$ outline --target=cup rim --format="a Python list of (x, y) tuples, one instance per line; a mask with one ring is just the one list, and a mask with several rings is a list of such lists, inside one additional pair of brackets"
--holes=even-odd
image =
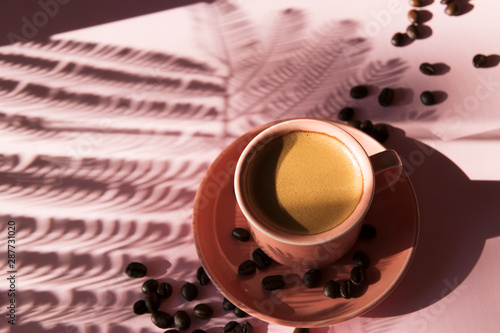
[[(248, 222), (251, 226), (267, 236), (280, 242), (295, 245), (313, 245), (325, 243), (342, 236), (357, 226), (363, 219), (370, 206), (374, 193), (374, 172), (368, 155), (363, 147), (353, 136), (334, 124), (333, 122), (323, 120), (306, 118), (299, 118), (280, 122), (272, 125), (253, 138), (247, 145), (239, 157), (236, 165), (234, 181), (234, 190), (237, 202), (241, 210)], [(363, 192), (357, 206), (351, 214), (338, 226), (321, 233), (309, 235), (299, 235), (289, 234), (272, 228), (259, 220), (247, 203), (242, 190), (243, 186), (242, 175), (248, 163), (247, 159), (249, 155), (259, 147), (275, 138), (296, 130), (301, 130), (322, 133), (337, 138), (346, 145), (356, 159), (360, 167), (363, 177)]]

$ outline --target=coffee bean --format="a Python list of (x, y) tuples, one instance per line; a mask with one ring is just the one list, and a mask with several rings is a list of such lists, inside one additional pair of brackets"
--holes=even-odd
[(388, 139), (389, 135), (389, 131), (387, 125), (383, 124), (375, 124), (371, 136), (376, 140), (381, 143), (385, 142)]
[(323, 288), (323, 294), (328, 297), (331, 298), (336, 298), (340, 296), (340, 284), (337, 282), (333, 280), (330, 280), (326, 282)]
[(430, 91), (423, 91), (420, 96), (421, 102), (425, 105), (433, 105), (437, 102), (436, 101), (434, 94)]
[(201, 329), (196, 329), (191, 332), (193, 333), (205, 333), (207, 332)]
[(242, 326), (242, 329), (243, 333), (253, 333), (253, 326), (248, 322), (244, 322)]
[(353, 283), (349, 280), (345, 280), (340, 283), (340, 288), (339, 288), (341, 296), (346, 299), (350, 299), (352, 297), (354, 289), (354, 287)]
[(232, 303), (226, 298), (223, 299), (222, 307), (224, 311), (229, 311), (234, 309), (235, 307), (236, 306)]
[(450, 16), (454, 16), (459, 14), (460, 12), (460, 6), (457, 2), (453, 1), (452, 1), (448, 3), (446, 8), (445, 9), (445, 13)]
[(145, 302), (147, 309), (151, 312), (157, 311), (160, 306), (161, 302), (160, 296), (158, 295), (156, 291), (154, 292), (149, 292), (145, 294)]
[(234, 228), (232, 231), (232, 236), (236, 239), (242, 242), (245, 242), (249, 240), (250, 238), (250, 232), (246, 229), (238, 227), (239, 228)]
[(197, 305), (196, 305), (193, 310), (193, 313), (197, 318), (202, 319), (207, 319), (211, 318), (213, 314), (213, 310), (211, 306), (207, 304), (201, 303)]
[(435, 67), (432, 64), (428, 63), (422, 63), (419, 67), (419, 69), (423, 74), (428, 75), (435, 75), (436, 71)]
[(242, 328), (238, 322), (234, 321), (230, 321), (224, 326), (223, 331), (225, 333), (242, 333)]
[(351, 282), (352, 282), (354, 286), (359, 286), (364, 285), (367, 279), (366, 271), (364, 267), (356, 266), (351, 271)]
[(476, 54), (473, 59), (473, 63), (474, 67), (479, 68), (484, 67), (487, 61), (487, 56), (486, 56), (482, 54)]
[(350, 96), (355, 99), (360, 99), (366, 97), (368, 94), (368, 89), (367, 87), (362, 85), (357, 85), (359, 86), (355, 86), (350, 89)]
[(420, 38), (420, 34), (418, 30), (417, 26), (412, 24), (407, 27), (406, 34), (411, 40), (414, 40)]
[(380, 93), (378, 97), (378, 101), (381, 106), (388, 106), (392, 104), (394, 99), (394, 90), (391, 88), (384, 88)]
[(190, 317), (187, 312), (183, 311), (184, 310), (179, 310), (174, 314), (173, 318), (175, 327), (180, 330), (184, 330), (190, 327), (191, 321)]
[(143, 283), (141, 289), (144, 294), (148, 293), (149, 292), (157, 291), (159, 285), (157, 280), (153, 279), (149, 279)]
[(135, 302), (133, 306), (133, 312), (138, 315), (144, 314), (144, 313), (148, 312), (148, 309), (144, 300), (140, 300), (136, 302)]
[(198, 290), (196, 286), (194, 284), (187, 282), (181, 288), (181, 294), (187, 301), (191, 301), (195, 299), (196, 298), (198, 294)]
[(247, 317), (249, 315), (246, 312), (237, 307), (236, 306), (233, 310), (233, 313), (236, 317), (241, 318)]
[(319, 286), (322, 276), (321, 271), (318, 269), (314, 268), (309, 270), (304, 274), (303, 281), (303, 283), (306, 288), (314, 288), (318, 286)]
[(398, 32), (399, 33), (394, 34), (391, 40), (391, 43), (395, 46), (402, 46), (404, 45), (405, 37), (403, 34)]
[(414, 24), (419, 23), (420, 17), (420, 12), (416, 10), (413, 9), (408, 12), (408, 18), (410, 22)]
[(263, 277), (262, 284), (263, 289), (271, 291), (274, 290), (283, 288), (285, 285), (285, 281), (283, 276), (281, 275), (273, 275), (269, 276)]
[(338, 114), (338, 118), (343, 121), (347, 121), (351, 120), (354, 116), (355, 111), (354, 110), (354, 109), (350, 107), (346, 107), (342, 109), (341, 109)]
[(359, 238), (368, 240), (369, 239), (373, 239), (376, 235), (376, 228), (373, 226), (369, 224), (363, 224), (360, 232)]
[(256, 266), (255, 263), (251, 260), (247, 260), (245, 261), (239, 265), (238, 270), (238, 274), (243, 276), (248, 275), (254, 274), (256, 270)]
[(169, 327), (173, 324), (173, 319), (171, 315), (165, 312), (161, 311), (154, 311), (151, 316), (151, 320), (153, 324), (160, 328), (164, 329)]
[(409, 3), (411, 6), (415, 7), (419, 7), (423, 6), (423, 4), (421, 0), (410, 0)]
[(210, 280), (203, 267), (201, 266), (200, 266), (197, 271), (196, 275), (197, 279), (200, 284), (201, 285), (205, 285), (209, 283), (210, 281)]
[(373, 124), (370, 120), (365, 120), (361, 123), (360, 128), (360, 130), (369, 135), (373, 132), (374, 125)]
[(293, 331), (293, 333), (309, 333), (309, 328), (295, 328)]
[(360, 251), (358, 251), (354, 253), (353, 257), (353, 261), (356, 266), (367, 268), (370, 264), (370, 260), (368, 255), (364, 252)]
[(360, 129), (361, 123), (361, 121), (357, 120), (350, 120), (349, 122), (348, 120), (348, 125), (354, 128)]
[(147, 274), (147, 270), (145, 266), (141, 263), (136, 262), (132, 262), (127, 265), (127, 266), (125, 271), (126, 275), (132, 278), (139, 278), (143, 277)]
[(163, 282), (159, 284), (157, 291), (158, 294), (161, 298), (165, 299), (171, 296), (172, 292), (172, 287), (169, 283)]
[(259, 249), (254, 250), (252, 254), (252, 258), (255, 264), (260, 268), (265, 268), (269, 266), (271, 264), (272, 260), (262, 249), (258, 248)]

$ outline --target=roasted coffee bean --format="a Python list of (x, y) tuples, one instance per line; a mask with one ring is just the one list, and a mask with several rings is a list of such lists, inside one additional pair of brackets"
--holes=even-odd
[(141, 263), (135, 262), (130, 262), (132, 263), (128, 264), (125, 271), (126, 275), (132, 278), (140, 278), (144, 277), (147, 273), (147, 270), (145, 266)]
[(419, 67), (420, 72), (421, 72), (426, 75), (433, 75), (436, 73), (436, 69), (435, 68), (432, 64), (428, 63), (422, 63)]
[(202, 319), (207, 319), (211, 318), (213, 314), (213, 310), (211, 306), (207, 304), (201, 303), (197, 305), (196, 305), (193, 310), (193, 313), (197, 318)]
[(245, 333), (253, 333), (253, 326), (248, 322), (244, 322), (242, 326), (242, 332)]
[(341, 109), (338, 114), (338, 118), (343, 121), (347, 121), (351, 120), (354, 116), (355, 112), (353, 108), (349, 107), (344, 107), (346, 108)]
[(350, 96), (355, 99), (360, 99), (366, 97), (368, 94), (368, 89), (367, 87), (362, 85), (357, 85), (359, 86), (355, 86), (350, 89)]
[(148, 312), (148, 309), (144, 300), (140, 300), (136, 302), (135, 302), (133, 306), (133, 312), (138, 315), (144, 314), (144, 313)]
[(473, 63), (474, 67), (479, 68), (483, 67), (486, 64), (487, 60), (487, 56), (486, 56), (482, 54), (476, 54), (473, 59)]
[(367, 268), (370, 264), (370, 260), (368, 255), (364, 252), (360, 251), (358, 251), (354, 253), (353, 257), (353, 261), (356, 266)]
[(293, 331), (293, 333), (309, 333), (309, 328), (295, 328)]
[(256, 269), (256, 264), (251, 260), (247, 260), (245, 261), (239, 265), (238, 270), (238, 274), (243, 276), (248, 275), (255, 273)]
[(352, 282), (354, 286), (360, 286), (366, 283), (367, 278), (366, 271), (364, 267), (356, 266), (351, 271), (351, 282)]
[(151, 320), (153, 324), (160, 328), (164, 329), (169, 327), (173, 324), (173, 319), (171, 315), (165, 312), (161, 311), (154, 311), (151, 316)]
[(376, 228), (373, 226), (369, 224), (363, 224), (360, 231), (359, 238), (368, 240), (369, 239), (373, 239), (376, 235)]
[(263, 289), (272, 291), (273, 290), (280, 289), (284, 287), (285, 285), (285, 281), (283, 276), (281, 275), (273, 275), (269, 276), (263, 277), (262, 284)]
[(436, 101), (434, 94), (430, 91), (423, 91), (420, 96), (420, 98), (421, 102), (425, 105), (433, 105), (437, 102)]
[(260, 268), (265, 268), (269, 266), (271, 264), (272, 260), (262, 249), (258, 248), (259, 249), (254, 250), (252, 254), (252, 258), (255, 264)]
[(361, 123), (360, 128), (360, 130), (369, 135), (373, 132), (374, 125), (373, 124), (370, 120), (365, 120)]
[(144, 294), (151, 292), (157, 291), (159, 285), (157, 280), (153, 279), (149, 279), (143, 283), (141, 289)]
[(330, 280), (326, 282), (323, 288), (323, 294), (328, 297), (331, 298), (336, 298), (340, 296), (340, 284), (337, 282), (333, 280)]
[(348, 125), (354, 128), (360, 129), (361, 123), (361, 121), (357, 120), (353, 120), (355, 119), (348, 121)]
[(223, 331), (225, 333), (242, 333), (242, 328), (238, 322), (234, 321), (230, 321), (224, 326)]
[(423, 4), (421, 0), (410, 0), (409, 3), (411, 6), (415, 7), (419, 7), (423, 6)]
[(184, 310), (179, 310), (174, 314), (173, 318), (175, 327), (179, 330), (183, 330), (187, 329), (191, 325), (191, 321), (190, 317), (187, 312), (183, 311)]
[(247, 317), (249, 315), (246, 312), (237, 307), (236, 306), (233, 310), (233, 313), (236, 317), (241, 318)]
[(149, 292), (145, 294), (145, 302), (147, 309), (151, 312), (157, 311), (160, 306), (161, 302), (160, 296), (158, 295), (156, 291), (152, 292)]
[(200, 284), (201, 285), (205, 285), (209, 283), (210, 281), (210, 280), (203, 267), (201, 266), (200, 266), (197, 271), (196, 275), (197, 279)]
[(416, 10), (413, 9), (408, 12), (408, 17), (409, 21), (413, 24), (415, 24), (419, 23), (420, 19), (420, 12)]
[(345, 280), (341, 282), (340, 281), (340, 286), (339, 291), (340, 289), (340, 294), (343, 298), (348, 299), (352, 297), (354, 289), (354, 287), (353, 283), (349, 280)]
[(407, 27), (406, 34), (410, 40), (414, 40), (420, 38), (420, 34), (418, 29), (416, 25), (410, 25)]
[(397, 32), (399, 33), (394, 34), (391, 40), (391, 43), (395, 46), (403, 46), (404, 44), (405, 38), (404, 34)]
[(196, 329), (191, 332), (193, 333), (205, 333), (207, 332), (201, 329)]
[(198, 289), (197, 288), (194, 284), (187, 282), (181, 288), (181, 293), (184, 298), (188, 301), (192, 301), (193, 300), (197, 297), (198, 293)]
[(384, 88), (380, 93), (378, 97), (378, 103), (382, 106), (388, 106), (392, 104), (394, 100), (394, 90), (391, 88)]
[(250, 238), (250, 232), (246, 229), (238, 227), (239, 228), (234, 228), (232, 231), (232, 236), (236, 239), (242, 242), (245, 242), (249, 240)]
[(375, 124), (371, 136), (376, 140), (381, 143), (385, 142), (388, 139), (389, 135), (389, 131), (387, 125), (383, 124)]
[(171, 296), (172, 292), (172, 287), (169, 283), (163, 282), (158, 285), (158, 287), (157, 292), (160, 297), (164, 299), (165, 299)]
[(446, 9), (445, 8), (445, 13), (450, 16), (454, 16), (459, 14), (460, 12), (460, 6), (456, 1), (452, 1), (448, 3)]
[(304, 274), (303, 279), (303, 283), (306, 288), (314, 288), (318, 286), (320, 284), (322, 276), (321, 271), (318, 269), (314, 268), (309, 270)]
[(232, 303), (226, 298), (223, 299), (222, 307), (224, 311), (229, 311), (234, 309), (235, 307), (236, 306)]

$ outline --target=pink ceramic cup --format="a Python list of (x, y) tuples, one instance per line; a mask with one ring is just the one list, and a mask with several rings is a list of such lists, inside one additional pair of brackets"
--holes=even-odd
[[(355, 138), (333, 123), (325, 120), (307, 119), (294, 119), (281, 122), (271, 126), (256, 136), (246, 147), (240, 156), (236, 166), (234, 181), (235, 194), (239, 206), (246, 218), (253, 238), (265, 253), (278, 262), (285, 265), (307, 267), (319, 267), (332, 263), (344, 255), (354, 244), (358, 238), (364, 216), (370, 207), (374, 193), (395, 183), (399, 178), (402, 169), (402, 165), (398, 155), (392, 150), (387, 150), (377, 154), (369, 156)], [(249, 202), (245, 181), (248, 165), (258, 150), (272, 140), (293, 131), (301, 131), (322, 133), (339, 140), (349, 149), (360, 168), (362, 177), (362, 193), (359, 201), (354, 210), (340, 225), (321, 233), (310, 235), (298, 235), (278, 230), (265, 223)], [(375, 186), (375, 180), (380, 183)]]

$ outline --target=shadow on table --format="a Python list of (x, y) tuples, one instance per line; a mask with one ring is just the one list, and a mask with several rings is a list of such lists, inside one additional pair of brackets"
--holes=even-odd
[(406, 137), (403, 130), (392, 128), (390, 137), (384, 145), (399, 152), (415, 190), (419, 206), (420, 216), (420, 233), (414, 258), (404, 278), (392, 294), (382, 303), (363, 316), (370, 317), (381, 317), (396, 316), (413, 312), (444, 300), (452, 292), (461, 285), (474, 268), (480, 257), (487, 240), (500, 235), (498, 195), (500, 191), (500, 181), (473, 181), (455, 164), (444, 155), (419, 141)]

